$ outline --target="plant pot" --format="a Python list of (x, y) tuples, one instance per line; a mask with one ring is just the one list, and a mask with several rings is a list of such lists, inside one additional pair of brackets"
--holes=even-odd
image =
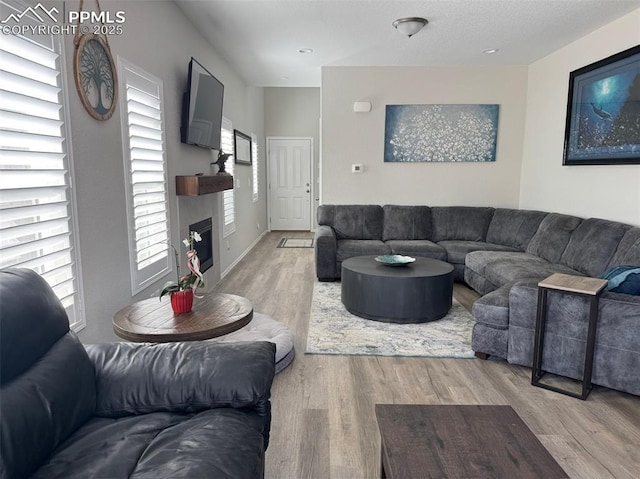
[(171, 302), (172, 308), (175, 314), (187, 313), (191, 311), (193, 302), (193, 290), (188, 290), (186, 291), (178, 291), (171, 293)]

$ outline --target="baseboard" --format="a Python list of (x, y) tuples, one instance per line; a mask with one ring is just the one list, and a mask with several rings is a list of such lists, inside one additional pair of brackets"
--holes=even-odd
[(222, 272), (221, 271), (221, 276), (220, 280), (224, 279), (242, 259), (255, 247), (258, 243), (269, 231), (263, 231), (261, 235), (257, 237), (241, 255)]

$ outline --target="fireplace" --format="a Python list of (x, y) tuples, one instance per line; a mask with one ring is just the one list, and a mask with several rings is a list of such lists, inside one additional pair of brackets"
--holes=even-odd
[(212, 226), (212, 218), (208, 218), (193, 224), (189, 225), (189, 232), (193, 231), (199, 233), (202, 239), (200, 242), (195, 242), (194, 247), (200, 260), (200, 271), (204, 272), (213, 265), (213, 249)]

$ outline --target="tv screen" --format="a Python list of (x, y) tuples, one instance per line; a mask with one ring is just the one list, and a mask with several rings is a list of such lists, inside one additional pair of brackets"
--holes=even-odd
[(223, 105), (224, 85), (193, 58), (190, 59), (187, 90), (184, 95), (181, 135), (181, 142), (207, 148), (220, 150), (222, 113)]

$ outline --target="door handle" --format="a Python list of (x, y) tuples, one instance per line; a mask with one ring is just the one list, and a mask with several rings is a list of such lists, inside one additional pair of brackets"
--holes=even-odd
[(310, 193), (310, 190), (306, 190), (306, 193)]

